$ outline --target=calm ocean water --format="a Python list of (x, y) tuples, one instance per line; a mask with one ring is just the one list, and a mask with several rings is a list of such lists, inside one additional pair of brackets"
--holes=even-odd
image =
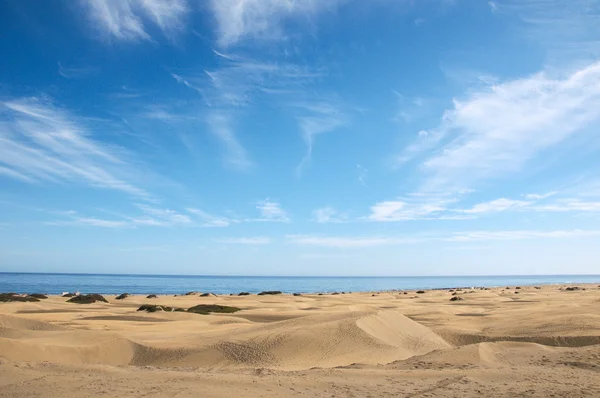
[(565, 283), (600, 283), (600, 275), (493, 276), (393, 277), (261, 277), (239, 276), (188, 276), (142, 275), (76, 274), (12, 273), (0, 273), (0, 292), (37, 293), (59, 294), (67, 291), (71, 292), (115, 294), (126, 292), (133, 294), (180, 294), (190, 291), (212, 292), (219, 294), (237, 293), (244, 291), (255, 293), (265, 290), (280, 290), (287, 293), (298, 292), (371, 291), (399, 289), (399, 290), (478, 286), (492, 287), (499, 286), (531, 285)]

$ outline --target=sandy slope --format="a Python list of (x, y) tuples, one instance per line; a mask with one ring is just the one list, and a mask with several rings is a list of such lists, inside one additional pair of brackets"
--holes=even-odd
[[(108, 296), (110, 304), (77, 305), (55, 296), (37, 303), (0, 303), (0, 396), (198, 396), (283, 396), (298, 395), (321, 396), (476, 396), (600, 396), (600, 287), (587, 285), (585, 291), (564, 291), (555, 285), (541, 288), (467, 290), (457, 293), (463, 300), (450, 303), (451, 293), (446, 291), (429, 291), (424, 294), (370, 293), (337, 295), (214, 297), (185, 296), (150, 299), (135, 295), (119, 302)], [(235, 314), (201, 315), (175, 312), (142, 313), (135, 311), (142, 302), (184, 307), (205, 303), (239, 306), (243, 310)]]

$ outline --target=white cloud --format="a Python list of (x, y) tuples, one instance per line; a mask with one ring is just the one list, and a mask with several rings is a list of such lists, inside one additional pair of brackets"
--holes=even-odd
[(433, 234), (414, 237), (390, 236), (360, 236), (356, 237), (338, 236), (296, 235), (289, 235), (285, 237), (287, 243), (302, 246), (308, 246), (340, 249), (363, 248), (386, 246), (394, 246), (432, 242), (445, 242), (466, 243), (473, 242), (508, 241), (551, 239), (562, 239), (592, 237), (600, 235), (600, 230), (553, 230), (549, 231), (537, 230), (480, 231), (468, 231), (443, 234)]
[(468, 214), (479, 214), (486, 213), (501, 212), (507, 210), (513, 210), (525, 207), (530, 205), (534, 202), (517, 200), (512, 200), (504, 198), (500, 198), (488, 202), (476, 204), (472, 208), (468, 209), (460, 210), (454, 210)]
[(488, 1), (488, 4), (490, 8), (491, 12), (495, 13), (496, 12), (498, 11), (498, 4), (496, 2), (492, 1)]
[(153, 207), (143, 204), (138, 204), (137, 207), (145, 213), (154, 218), (149, 219), (131, 219), (135, 223), (143, 223), (147, 222), (151, 224), (148, 225), (156, 225), (160, 223), (170, 226), (177, 225), (190, 225), (194, 223), (188, 215), (181, 214), (176, 211), (169, 209), (162, 209)]
[(318, 223), (339, 223), (347, 221), (347, 216), (345, 214), (341, 214), (335, 209), (331, 207), (323, 207), (325, 208), (320, 208), (313, 211), (313, 220)]
[(358, 180), (360, 184), (367, 188), (366, 180), (368, 175), (368, 170), (360, 165), (361, 164), (357, 164), (357, 168), (359, 171)]
[(148, 198), (150, 194), (128, 181), (136, 171), (127, 163), (131, 155), (118, 147), (105, 145), (92, 139), (90, 134), (82, 120), (61, 109), (54, 106), (48, 101), (36, 98), (28, 98), (3, 102), (0, 106), (0, 167), (4, 170), (1, 174), (27, 182), (40, 181), (55, 183), (71, 182), (82, 183), (92, 186), (121, 191), (135, 196)]
[(441, 126), (431, 131), (418, 143), (406, 150), (409, 159), (426, 150), (444, 143), (424, 163), (425, 170), (430, 176), (422, 189), (427, 190), (456, 189), (468, 187), (481, 180), (519, 171), (527, 162), (544, 150), (560, 144), (600, 119), (600, 62), (596, 62), (561, 79), (555, 79), (541, 73), (525, 78), (491, 86), (488, 90), (474, 91), (466, 100), (455, 100), (454, 109), (445, 112)]
[(257, 100), (284, 110), (293, 116), (297, 121), (300, 132), (307, 145), (307, 154), (304, 159), (304, 163), (309, 161), (316, 135), (334, 130), (346, 123), (347, 117), (343, 107), (334, 95), (325, 95), (316, 90), (308, 90), (324, 73), (316, 68), (312, 69), (287, 62), (278, 62), (260, 61), (231, 54), (224, 54), (213, 50), (220, 67), (198, 73), (177, 74), (170, 71), (171, 76), (178, 82), (198, 92), (209, 107), (207, 121), (212, 131), (227, 148), (227, 160), (236, 167), (243, 169), (251, 165), (243, 147), (239, 142), (235, 133), (240, 109), (254, 105)]
[(311, 160), (316, 136), (322, 134), (331, 132), (348, 124), (348, 117), (341, 109), (341, 107), (335, 105), (331, 102), (320, 102), (322, 103), (300, 104), (296, 104), (296, 107), (300, 109), (301, 115), (297, 117), (301, 133), (306, 144), (307, 150), (306, 154), (297, 168), (297, 172), (301, 173), (303, 169)]
[(568, 198), (564, 199), (561, 199), (549, 204), (536, 206), (533, 209), (537, 211), (544, 212), (600, 212), (600, 202), (583, 201), (579, 199), (573, 198)]
[(225, 159), (227, 163), (236, 168), (242, 170), (244, 170), (252, 166), (252, 162), (249, 159), (246, 151), (237, 139), (232, 126), (232, 119), (230, 115), (224, 112), (213, 112), (209, 114), (207, 121), (211, 132), (220, 140), (226, 151)]
[(85, 67), (65, 67), (59, 61), (58, 65), (59, 69), (58, 71), (59, 75), (65, 78), (70, 79), (78, 79), (88, 77), (97, 73), (101, 70), (97, 67), (93, 67), (89, 66)]
[(382, 246), (411, 244), (421, 242), (421, 239), (413, 238), (373, 237), (343, 237), (323, 236), (301, 235), (286, 235), (286, 241), (292, 244), (304, 246), (330, 247), (333, 248), (361, 248)]
[(131, 228), (134, 226), (132, 224), (126, 221), (118, 220), (110, 220), (102, 219), (91, 217), (77, 217), (70, 221), (61, 221), (47, 222), (46, 224), (50, 225), (67, 226), (85, 226), (105, 228), (112, 228), (116, 229), (127, 228)]
[(207, 227), (225, 227), (229, 226), (233, 223), (239, 222), (239, 220), (229, 219), (230, 218), (220, 217), (214, 216), (206, 212), (199, 209), (192, 208), (188, 208), (187, 211), (199, 217), (203, 220), (202, 226)]
[(548, 198), (557, 194), (559, 192), (555, 191), (551, 191), (544, 194), (527, 194), (523, 195), (526, 199), (531, 200), (542, 200)]
[(544, 231), (518, 230), (513, 231), (484, 231), (464, 232), (456, 233), (449, 237), (444, 238), (441, 240), (456, 242), (490, 241), (502, 241), (523, 240), (536, 239), (559, 238), (567, 238), (586, 237), (600, 235), (600, 231), (596, 230), (566, 230)]
[(226, 244), (243, 245), (266, 245), (271, 243), (271, 239), (267, 237), (237, 237), (235, 238), (226, 238), (216, 239), (215, 242), (220, 243)]
[(183, 28), (185, 16), (189, 10), (186, 0), (83, 0), (90, 19), (95, 25), (96, 29), (105, 37), (124, 41), (152, 40), (147, 30), (149, 21), (159, 28), (163, 34), (170, 38)]
[(247, 221), (261, 221), (280, 222), (284, 222), (286, 223), (290, 221), (286, 211), (282, 209), (280, 203), (273, 201), (268, 198), (258, 202), (256, 206), (260, 213), (261, 218)]
[(411, 220), (424, 219), (441, 219), (447, 210), (449, 205), (456, 202), (458, 198), (445, 195), (433, 195), (429, 196), (420, 196), (400, 198), (398, 200), (378, 202), (370, 208), (370, 214), (367, 220), (381, 222), (390, 222)]
[(529, 40), (540, 45), (547, 52), (549, 65), (561, 67), (566, 64), (570, 66), (579, 63), (583, 60), (597, 60), (600, 55), (600, 32), (597, 28), (600, 22), (600, 8), (597, 0), (538, 0), (534, 1), (512, 0), (502, 0), (501, 7), (503, 14), (519, 18), (522, 23), (514, 25), (520, 34)]
[(292, 1), (270, 0), (211, 0), (211, 7), (218, 26), (218, 40), (221, 46), (228, 46), (244, 40), (279, 40), (285, 37), (283, 29), (283, 22), (292, 18), (305, 18), (310, 17), (322, 11), (335, 8), (342, 0), (330, 0), (326, 1), (310, 0)]

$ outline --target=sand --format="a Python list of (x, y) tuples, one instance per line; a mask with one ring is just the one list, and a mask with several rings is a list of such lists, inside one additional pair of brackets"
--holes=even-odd
[[(563, 286), (553, 286), (463, 290), (454, 295), (448, 291), (359, 293), (331, 295), (231, 296), (160, 296), (154, 299), (134, 295), (121, 300), (106, 296), (110, 303), (78, 304), (68, 303), (66, 298), (53, 296), (40, 302), (0, 303), (0, 397), (32, 396), (37, 397), (125, 396), (132, 397), (272, 397), (295, 396), (340, 397), (470, 397), (475, 396), (600, 397), (600, 288), (596, 285), (578, 285), (586, 290), (566, 291)], [(187, 308), (201, 303), (237, 306), (243, 310), (232, 314), (203, 315), (175, 312), (139, 313), (136, 308), (147, 303)], [(463, 300), (450, 301), (453, 296)]]

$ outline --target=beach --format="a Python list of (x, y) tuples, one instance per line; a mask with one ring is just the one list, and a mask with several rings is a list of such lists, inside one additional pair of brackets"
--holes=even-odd
[[(537, 397), (600, 396), (600, 286), (593, 284), (507, 287), (324, 294), (217, 295), (194, 293), (188, 295), (128, 296), (120, 300), (106, 294), (107, 303), (76, 304), (59, 295), (33, 302), (0, 302), (0, 397), (29, 396), (45, 397), (114, 396), (158, 397), (229, 396), (410, 397), (533, 396)], [(202, 304), (212, 304), (237, 308), (239, 312), (202, 314), (169, 310), (179, 308), (184, 310)], [(169, 311), (137, 311), (144, 304), (165, 306)]]

